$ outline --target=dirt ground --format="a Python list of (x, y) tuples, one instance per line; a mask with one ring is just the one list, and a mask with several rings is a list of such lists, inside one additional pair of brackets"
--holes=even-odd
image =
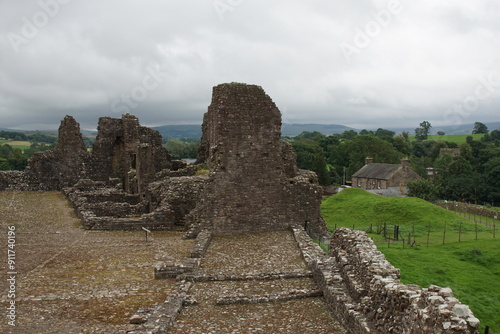
[[(144, 232), (104, 232), (83, 230), (64, 196), (57, 192), (0, 192), (0, 306), (1, 310), (0, 332), (29, 334), (56, 333), (123, 333), (136, 327), (127, 322), (139, 307), (153, 307), (163, 302), (176, 284), (175, 280), (155, 280), (153, 274), (153, 265), (159, 261), (179, 261), (188, 255), (194, 240), (183, 240), (180, 232), (153, 232), (146, 243)], [(257, 294), (286, 291), (292, 289), (313, 289), (315, 284), (310, 278), (289, 280), (238, 282), (196, 282), (190, 292), (199, 303), (183, 309), (171, 333), (344, 333), (326, 307), (322, 298), (309, 298), (284, 302), (249, 305), (215, 305), (216, 296), (235, 292)], [(291, 233), (281, 232), (232, 237), (215, 237), (201, 266), (206, 273), (241, 273), (298, 271), (307, 269)], [(8, 324), (9, 304), (15, 300), (15, 327)], [(14, 261), (12, 269), (7, 265), (9, 242), (15, 253), (9, 258)], [(15, 277), (15, 284), (11, 285), (6, 279)], [(15, 226), (14, 235), (7, 235)], [(9, 296), (14, 288), (15, 299)]]

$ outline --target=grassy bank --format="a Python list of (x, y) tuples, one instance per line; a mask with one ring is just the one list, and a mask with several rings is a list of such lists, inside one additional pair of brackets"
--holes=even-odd
[[(497, 312), (500, 308), (500, 251), (498, 238), (494, 239), (490, 227), (475, 223), (425, 201), (415, 198), (389, 198), (371, 194), (363, 190), (351, 188), (343, 191), (339, 194), (325, 199), (322, 205), (322, 213), (331, 231), (338, 227), (347, 227), (367, 231), (388, 260), (396, 267), (401, 269), (402, 282), (406, 284), (417, 284), (422, 287), (427, 287), (431, 284), (453, 288), (456, 297), (469, 306), (476, 316), (481, 320), (483, 329), (485, 324), (490, 326), (490, 333), (500, 333), (500, 316)], [(398, 241), (394, 241), (394, 225), (399, 225), (400, 233)], [(413, 246), (409, 248), (408, 237)]]

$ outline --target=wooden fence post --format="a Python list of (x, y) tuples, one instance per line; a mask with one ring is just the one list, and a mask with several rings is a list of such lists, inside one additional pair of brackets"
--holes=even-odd
[(448, 223), (445, 222), (443, 234), (443, 244), (445, 244), (445, 240), (446, 230), (446, 224)]
[(430, 223), (429, 221), (428, 228), (427, 243), (427, 247), (429, 246), (430, 234)]

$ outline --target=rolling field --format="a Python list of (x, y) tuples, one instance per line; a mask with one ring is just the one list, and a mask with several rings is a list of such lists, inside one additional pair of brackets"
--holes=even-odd
[(4, 140), (0, 140), (0, 145), (8, 144), (14, 148), (23, 149), (21, 150), (28, 149), (31, 145), (32, 144), (28, 141), (22, 141)]
[[(428, 140), (439, 141), (446, 141), (455, 143), (460, 144), (465, 143), (468, 136), (472, 136), (476, 142), (477, 141), (479, 140), (485, 135), (483, 134), (466, 134), (464, 135), (445, 135), (441, 136), (437, 135), (430, 135), (428, 136)], [(409, 136), (409, 140), (412, 141), (416, 141), (415, 136)]]
[[(333, 230), (337, 227), (346, 227), (366, 231), (375, 242), (380, 250), (393, 265), (401, 270), (401, 281), (406, 284), (416, 284), (422, 287), (427, 287), (432, 284), (452, 288), (455, 296), (462, 302), (469, 305), (474, 314), (481, 322), (482, 332), (485, 325), (490, 326), (490, 333), (500, 333), (500, 316), (498, 312), (500, 308), (500, 243), (498, 237), (494, 239), (491, 227), (475, 223), (425, 201), (415, 198), (388, 198), (372, 194), (360, 189), (350, 188), (343, 191), (337, 195), (325, 198), (322, 204), (322, 214), (329, 228)], [(394, 240), (394, 225), (399, 225), (400, 234), (398, 242)], [(408, 237), (412, 246), (408, 246)]]

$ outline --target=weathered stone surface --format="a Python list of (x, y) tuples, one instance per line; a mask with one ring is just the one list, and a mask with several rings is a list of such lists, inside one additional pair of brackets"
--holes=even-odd
[[(195, 208), (204, 190), (207, 180), (207, 176), (186, 176), (174, 177), (166, 176), (160, 180), (150, 184), (146, 194), (146, 201), (148, 205), (148, 214), (142, 216), (143, 220), (152, 221), (160, 221), (169, 222), (171, 228), (180, 227), (184, 227), (186, 224), (185, 220), (187, 215)], [(178, 174), (183, 174), (179, 169)], [(168, 170), (159, 174), (165, 174)]]
[(89, 177), (89, 169), (91, 162), (91, 157), (84, 145), (79, 125), (72, 116), (66, 116), (61, 122), (59, 129), (59, 137), (57, 147), (51, 150), (36, 153), (30, 160), (28, 166), (25, 171), (25, 179), (31, 188), (38, 190), (59, 190), (64, 187), (74, 185), (79, 179)]
[(319, 212), (322, 191), (313, 172), (300, 173), (295, 164), (295, 156), (290, 145), (281, 140), (281, 114), (274, 103), (260, 86), (232, 83), (215, 86), (213, 90), (212, 102), (204, 116), (203, 131), (198, 162), (206, 162), (211, 171), (205, 190), (197, 206), (188, 217), (191, 227), (191, 234), (195, 235), (205, 228), (217, 234), (228, 234), (285, 229), (294, 224), (304, 225), (309, 224), (317, 234), (329, 234)]
[(148, 184), (153, 180), (156, 173), (170, 167), (170, 158), (168, 152), (162, 145), (162, 138), (158, 131), (140, 125), (138, 119), (132, 115), (126, 114), (120, 119), (105, 117), (99, 118), (98, 133), (93, 148), (93, 173), (96, 180), (108, 180), (111, 176), (122, 180), (124, 191), (132, 193), (145, 193)]

